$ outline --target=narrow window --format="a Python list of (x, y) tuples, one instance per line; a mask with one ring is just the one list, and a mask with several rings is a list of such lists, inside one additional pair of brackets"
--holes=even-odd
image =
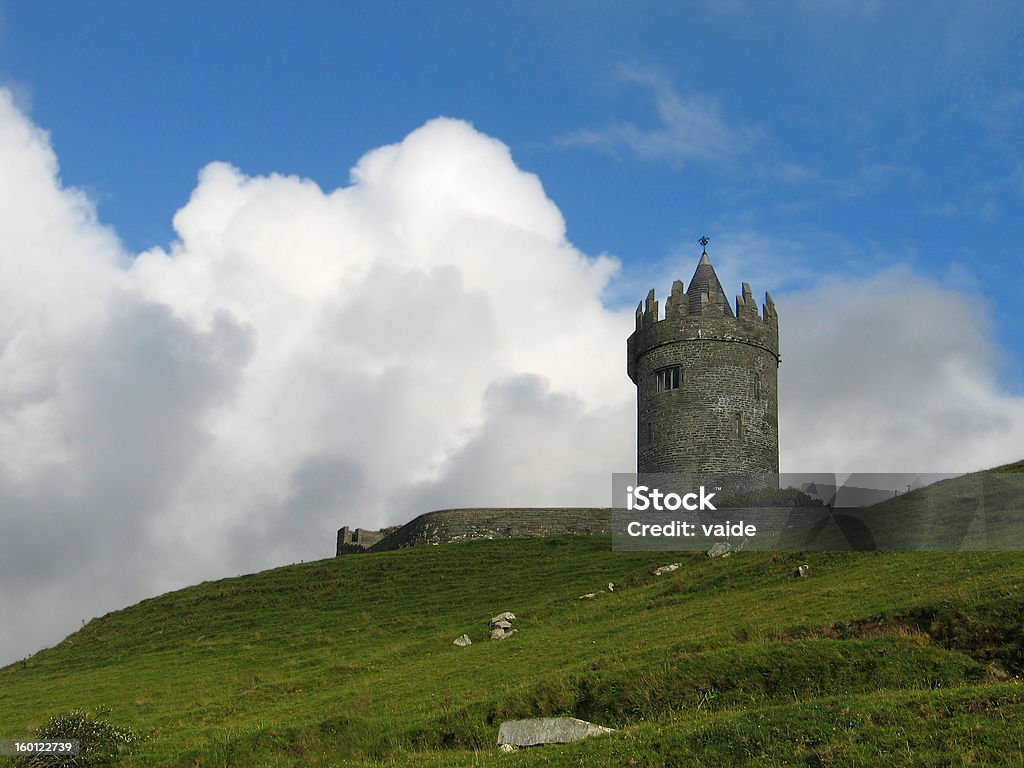
[(647, 438), (649, 443), (653, 443), (655, 439), (655, 426), (653, 422), (648, 422), (647, 427)]
[(656, 391), (661, 392), (680, 388), (681, 378), (679, 365), (661, 369), (656, 372)]
[(762, 394), (760, 374), (755, 372), (754, 383), (754, 400), (760, 400)]
[(741, 440), (743, 436), (742, 431), (742, 419), (741, 414), (737, 413), (734, 418), (734, 435), (737, 440)]

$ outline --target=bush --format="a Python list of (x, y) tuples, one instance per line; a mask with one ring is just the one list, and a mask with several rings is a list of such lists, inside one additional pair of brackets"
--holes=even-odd
[(37, 740), (78, 740), (80, 752), (74, 756), (50, 754), (20, 755), (13, 764), (19, 768), (47, 768), (59, 766), (70, 768), (109, 768), (118, 764), (121, 756), (128, 753), (140, 740), (140, 736), (130, 728), (113, 725), (106, 720), (107, 711), (99, 710), (94, 716), (78, 708), (69, 712), (53, 716), (37, 731)]

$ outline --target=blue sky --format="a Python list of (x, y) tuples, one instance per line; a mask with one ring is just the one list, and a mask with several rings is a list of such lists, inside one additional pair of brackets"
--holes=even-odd
[[(229, 3), (8, 2), (1, 5), (0, 75), (27, 100), (35, 121), (51, 133), (66, 183), (87, 190), (130, 250), (171, 242), (171, 216), (187, 199), (199, 168), (214, 159), (230, 162), (249, 174), (284, 173), (309, 177), (326, 189), (346, 184), (351, 165), (368, 149), (397, 140), (438, 114), (459, 118), (508, 144), (519, 167), (537, 174), (567, 220), (569, 239), (585, 253), (613, 252), (628, 266), (666, 257), (708, 232), (717, 243), (733, 232), (753, 232), (803, 248), (808, 271), (864, 270), (897, 258), (933, 276), (964, 269), (977, 277), (979, 289), (1006, 304), (1023, 289), (1018, 264), (1024, 186), (1021, 9), (1018, 3), (507, 3)], [(1002, 338), (1020, 350), (1021, 335), (1005, 327)], [(1004, 311), (1000, 325), (1013, 325), (1013, 311)]]
[(0, 614), (23, 616), (22, 626), (0, 626), (0, 663), (57, 641), (82, 620), (181, 585), (332, 554), (336, 527), (390, 525), (432, 508), (480, 505), (606, 505), (609, 474), (634, 468), (635, 392), (625, 373), (625, 344), (638, 300), (694, 273), (703, 235), (727, 293), (771, 291), (781, 317), (780, 436), (782, 471), (958, 472), (1019, 460), (1024, 442), (1024, 248), (1024, 7), (1019, 3), (750, 2), (624, 3), (65, 2), (0, 0), (0, 502), (0, 525), (19, 546), (0, 553)]

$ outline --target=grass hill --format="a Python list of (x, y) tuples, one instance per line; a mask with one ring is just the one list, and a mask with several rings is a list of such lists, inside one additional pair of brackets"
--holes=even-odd
[[(696, 554), (612, 552), (609, 538), (564, 537), (515, 541), (487, 541), (342, 557), (203, 584), (161, 596), (94, 620), (54, 648), (0, 670), (0, 738), (29, 737), (49, 716), (73, 709), (109, 710), (109, 721), (146, 735), (125, 766), (410, 766), (1004, 765), (1024, 762), (1024, 553), (741, 553), (721, 561)], [(512, 717), (570, 714), (621, 730), (613, 735), (576, 744), (500, 753), (494, 747), (499, 723)], [(517, 614), (520, 632), (504, 642), (487, 640), (487, 619), (507, 609)], [(683, 567), (656, 578), (652, 568), (675, 560)], [(451, 644), (464, 631), (474, 640), (466, 649)], [(810, 564), (810, 578), (792, 577), (798, 564)]]
[(823, 511), (822, 507), (803, 507), (798, 499), (789, 518), (790, 526), (774, 542), (774, 549), (808, 549), (807, 542), (812, 541), (815, 549), (843, 550), (942, 551), (1024, 551), (1024, 461), (987, 470), (942, 480), (870, 505)]

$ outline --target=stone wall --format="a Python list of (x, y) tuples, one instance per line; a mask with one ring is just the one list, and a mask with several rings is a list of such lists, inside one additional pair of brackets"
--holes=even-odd
[(388, 535), (398, 530), (399, 526), (395, 526), (378, 530), (373, 530), (358, 528), (352, 529), (346, 526), (338, 530), (337, 537), (336, 554), (356, 553), (367, 551), (375, 544)]
[(362, 551), (385, 551), (425, 544), (437, 544), (486, 539), (508, 539), (553, 536), (566, 534), (589, 535), (610, 535), (612, 522), (611, 510), (607, 508), (469, 508), (439, 510), (426, 513), (389, 533), (365, 548), (344, 547), (339, 531), (338, 555)]

